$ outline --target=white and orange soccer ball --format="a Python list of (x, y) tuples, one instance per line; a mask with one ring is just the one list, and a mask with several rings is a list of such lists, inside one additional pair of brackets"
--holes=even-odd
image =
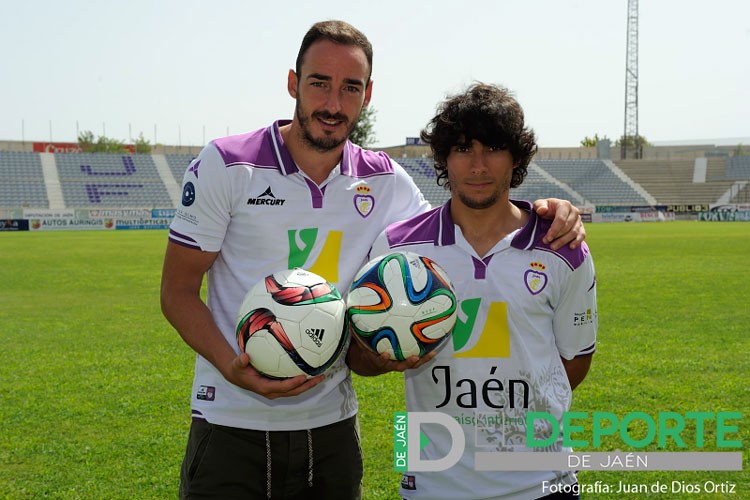
[(371, 260), (357, 272), (347, 296), (347, 318), (350, 330), (368, 347), (377, 353), (388, 352), (393, 360), (403, 360), (413, 355), (422, 356), (440, 346), (451, 334), (457, 320), (457, 301), (454, 288), (447, 274), (437, 263), (426, 257), (410, 252), (394, 252)]

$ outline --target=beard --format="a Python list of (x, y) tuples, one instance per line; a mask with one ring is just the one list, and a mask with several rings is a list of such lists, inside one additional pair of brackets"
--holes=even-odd
[[(347, 140), (356, 126), (359, 116), (358, 114), (354, 120), (349, 120), (349, 118), (341, 113), (333, 114), (321, 111), (312, 113), (308, 115), (302, 107), (298, 98), (295, 108), (295, 113), (301, 128), (303, 142), (311, 148), (322, 153), (328, 152), (337, 148)], [(316, 137), (312, 134), (311, 127), (311, 123), (313, 119), (327, 119), (338, 120), (342, 122), (346, 128), (345, 133), (341, 136), (325, 135), (321, 137)]]
[(490, 208), (509, 195), (510, 185), (512, 178), (512, 171), (509, 171), (500, 179), (499, 184), (494, 192), (490, 193), (483, 198), (477, 197), (473, 197), (460, 189), (460, 185), (449, 171), (448, 175), (449, 187), (452, 194), (456, 195), (460, 202), (469, 208), (478, 210)]
[(486, 198), (482, 199), (476, 199), (470, 198), (467, 194), (460, 192), (456, 192), (457, 196), (462, 203), (469, 208), (474, 209), (485, 209), (490, 207), (497, 203), (500, 197), (498, 192), (496, 192)]

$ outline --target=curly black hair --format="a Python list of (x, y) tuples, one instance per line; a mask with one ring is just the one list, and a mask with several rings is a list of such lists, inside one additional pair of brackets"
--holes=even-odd
[(463, 93), (450, 97), (438, 106), (437, 113), (419, 135), (423, 141), (431, 146), (438, 185), (450, 189), (447, 170), (447, 159), (452, 147), (459, 145), (467, 145), (476, 140), (487, 146), (508, 150), (512, 155), (514, 166), (510, 188), (520, 186), (527, 174), (529, 162), (538, 150), (534, 131), (525, 126), (523, 110), (510, 91), (504, 87), (481, 83), (476, 83)]

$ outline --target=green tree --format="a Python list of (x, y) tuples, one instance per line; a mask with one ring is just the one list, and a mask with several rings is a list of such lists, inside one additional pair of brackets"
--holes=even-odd
[[(124, 141), (104, 136), (95, 137), (94, 133), (90, 131), (84, 131), (79, 133), (78, 138), (78, 144), (84, 152), (97, 153), (101, 152), (106, 153), (125, 153), (129, 152)], [(142, 132), (141, 132), (134, 145), (135, 152), (145, 154), (150, 153), (152, 149), (149, 141), (145, 139)]]
[(96, 152), (113, 153), (122, 153), (126, 152), (125, 147), (124, 141), (122, 141), (104, 136), (100, 136), (97, 141), (96, 146)]
[(140, 154), (148, 154), (152, 152), (152, 147), (149, 140), (145, 139), (142, 132), (141, 132), (138, 137), (135, 141), (135, 153)]
[[(621, 146), (634, 147), (636, 143), (635, 136), (627, 136), (627, 137), (623, 135), (616, 141), (615, 146)], [(640, 144), (641, 147), (649, 147), (653, 145), (643, 136), (639, 134)]]
[(374, 129), (376, 111), (371, 105), (363, 108), (359, 119), (349, 139), (356, 144), (364, 148), (371, 146), (376, 140)]
[(598, 143), (603, 140), (609, 140), (606, 135), (600, 138), (596, 132), (593, 137), (585, 136), (580, 142), (580, 147), (596, 147)]
[(81, 148), (84, 152), (91, 152), (95, 143), (95, 137), (92, 131), (84, 131), (79, 133), (78, 138), (78, 143)]
[(78, 137), (78, 144), (84, 152), (88, 152), (121, 153), (126, 152), (124, 142), (104, 136), (99, 136), (95, 141), (93, 132), (89, 131), (82, 131)]

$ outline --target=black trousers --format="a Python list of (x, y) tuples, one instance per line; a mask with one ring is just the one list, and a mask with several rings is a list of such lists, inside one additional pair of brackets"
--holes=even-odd
[(315, 498), (335, 500), (357, 500), (361, 498), (361, 481), (364, 472), (356, 416), (340, 422), (307, 431), (257, 431), (221, 426), (202, 421), (192, 421), (186, 452), (181, 471), (180, 499), (201, 499), (264, 499), (307, 500)]

